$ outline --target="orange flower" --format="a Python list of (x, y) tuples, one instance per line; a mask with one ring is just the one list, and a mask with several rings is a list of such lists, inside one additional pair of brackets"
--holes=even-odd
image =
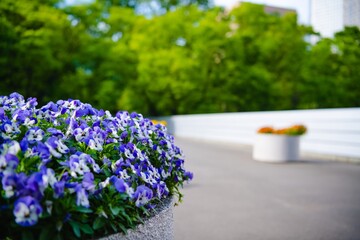
[(287, 133), (287, 129), (285, 127), (284, 129), (279, 129), (274, 131), (276, 132), (273, 133), (278, 134), (286, 134)]
[(303, 125), (295, 125), (291, 127), (290, 126), (287, 130), (287, 133), (285, 134), (292, 135), (300, 135), (305, 134), (307, 130), (305, 126)]
[(303, 125), (294, 125), (292, 126), (287, 128), (275, 129), (271, 127), (264, 127), (260, 128), (257, 132), (259, 133), (272, 134), (291, 135), (293, 136), (302, 135), (306, 133), (307, 132), (307, 128)]
[(269, 134), (274, 133), (274, 129), (271, 127), (263, 127), (261, 128), (256, 132), (261, 133), (265, 133)]

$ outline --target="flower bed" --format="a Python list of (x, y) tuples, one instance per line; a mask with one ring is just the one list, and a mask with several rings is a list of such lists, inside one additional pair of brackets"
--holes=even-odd
[(182, 196), (179, 189), (185, 181), (192, 179), (192, 174), (184, 169), (184, 157), (181, 150), (174, 144), (174, 138), (168, 134), (164, 125), (155, 124), (138, 113), (118, 112), (113, 116), (108, 111), (98, 110), (77, 100), (51, 102), (38, 109), (36, 99), (30, 98), (25, 101), (21, 95), (14, 93), (9, 96), (0, 96), (0, 178), (1, 182), (0, 213), (1, 239), (86, 239), (104, 236), (112, 233), (123, 232), (138, 225), (151, 209), (168, 196), (177, 195), (180, 202)]

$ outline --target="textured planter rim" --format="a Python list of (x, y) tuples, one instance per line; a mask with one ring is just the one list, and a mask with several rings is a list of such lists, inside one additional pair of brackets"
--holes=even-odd
[(274, 134), (257, 134), (253, 150), (253, 157), (255, 160), (267, 162), (282, 162), (295, 161), (299, 159), (299, 154), (300, 136), (294, 136)]
[(129, 229), (126, 235), (123, 233), (118, 233), (103, 237), (97, 240), (157, 240), (174, 240), (173, 212), (173, 196), (164, 199), (153, 209), (154, 215), (144, 220), (144, 223), (139, 225), (134, 229)]

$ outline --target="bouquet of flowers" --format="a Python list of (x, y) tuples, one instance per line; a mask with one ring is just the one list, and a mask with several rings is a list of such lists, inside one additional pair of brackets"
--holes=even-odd
[(95, 109), (89, 104), (74, 100), (51, 102), (37, 109), (37, 102), (35, 98), (24, 99), (19, 93), (13, 93), (9, 96), (0, 96), (0, 213), (1, 239), (89, 239), (134, 228), (156, 205), (168, 196), (177, 195), (180, 202), (182, 195), (179, 190), (185, 181), (192, 179), (193, 175), (184, 169), (184, 157), (181, 150), (175, 145), (173, 136), (169, 135), (164, 125), (153, 123), (140, 114), (121, 111), (113, 115), (107, 111)]

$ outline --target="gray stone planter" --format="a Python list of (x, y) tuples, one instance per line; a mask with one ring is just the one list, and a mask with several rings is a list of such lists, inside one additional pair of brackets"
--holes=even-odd
[(106, 237), (101, 238), (98, 240), (120, 240), (118, 239), (125, 240), (174, 240), (173, 213), (173, 199), (174, 198), (170, 197), (166, 199), (154, 209), (154, 215), (144, 221), (144, 224), (139, 225), (133, 230), (128, 231), (127, 235), (121, 233), (110, 235)]

